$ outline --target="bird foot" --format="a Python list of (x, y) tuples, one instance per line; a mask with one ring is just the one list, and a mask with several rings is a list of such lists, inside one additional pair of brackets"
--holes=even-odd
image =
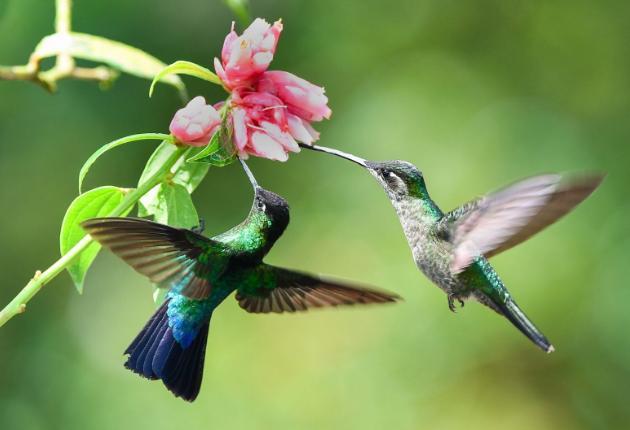
[(202, 218), (200, 218), (199, 221), (199, 225), (190, 229), (195, 233), (200, 234), (205, 230), (205, 220)]
[(465, 303), (457, 294), (453, 293), (449, 293), (448, 296), (448, 305), (450, 310), (455, 313), (456, 311), (455, 301), (456, 299), (459, 303), (461, 308), (463, 308), (465, 304)]

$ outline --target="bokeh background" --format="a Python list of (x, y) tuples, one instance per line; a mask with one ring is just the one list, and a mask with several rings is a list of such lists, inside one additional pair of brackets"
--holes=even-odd
[[(122, 352), (154, 310), (149, 283), (107, 252), (100, 255), (88, 276), (84, 294), (79, 296), (65, 273), (43, 289), (22, 314), (0, 330), (0, 429), (212, 428), (217, 429), (383, 429), (622, 429), (630, 423), (630, 318), (628, 188), (630, 181), (630, 3), (621, 1), (409, 1), (253, 0), (253, 14), (272, 20), (281, 16), (286, 26), (272, 67), (291, 71), (326, 87), (334, 114), (330, 121), (316, 126), (322, 133), (321, 143), (374, 159), (406, 159), (420, 166), (435, 199), (445, 210), (523, 176), (550, 171), (604, 171), (609, 174), (601, 189), (573, 214), (523, 245), (492, 260), (519, 303), (558, 348), (555, 354), (544, 355), (504, 320), (473, 302), (455, 315), (448, 311), (445, 296), (417, 272), (394, 213), (378, 184), (357, 166), (313, 152), (294, 155), (286, 165), (259, 159), (250, 163), (261, 183), (289, 199), (292, 209), (292, 225), (267, 259), (272, 263), (363, 281), (398, 292), (407, 300), (396, 306), (318, 311), (303, 315), (257, 316), (244, 313), (231, 298), (213, 315), (202, 393), (193, 405), (174, 398), (157, 382), (143, 380), (124, 369)], [(135, 132), (165, 131), (179, 101), (173, 89), (163, 86), (150, 101), (146, 81), (123, 75), (108, 92), (84, 82), (63, 82), (55, 96), (24, 82), (0, 82), (0, 303), (7, 303), (37, 270), (45, 268), (58, 257), (58, 231), (65, 210), (77, 193), (76, 180), (80, 165), (99, 145)], [(219, 0), (149, 1), (75, 1), (74, 28), (133, 44), (168, 62), (183, 58), (210, 66), (233, 17)], [(53, 0), (0, 0), (0, 64), (23, 64), (36, 41), (53, 30)], [(209, 233), (218, 233), (241, 221), (251, 204), (251, 190), (238, 165), (212, 170), (194, 197)], [(155, 143), (129, 145), (105, 156), (92, 170), (87, 184), (132, 186)], [(222, 91), (189, 77), (189, 92), (218, 100)]]

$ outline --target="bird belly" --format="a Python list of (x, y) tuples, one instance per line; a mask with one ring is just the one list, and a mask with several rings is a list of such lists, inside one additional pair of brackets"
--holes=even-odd
[(208, 322), (214, 309), (233, 291), (218, 287), (215, 287), (208, 298), (201, 300), (192, 299), (180, 294), (171, 292), (166, 296), (170, 300), (167, 312), (169, 320), (169, 325), (173, 332), (174, 337), (184, 348), (191, 344), (196, 337), (201, 327)]
[(417, 264), (420, 269), (429, 279), (446, 293), (462, 300), (473, 299), (497, 311), (498, 310), (492, 301), (488, 296), (494, 296), (502, 302), (508, 300), (509, 294), (504, 285), (488, 261), (485, 257), (479, 257), (469, 266), (463, 271), (455, 275), (450, 271), (450, 258), (428, 258), (426, 254), (423, 258), (417, 259)]
[(416, 244), (412, 247), (413, 255), (417, 266), (423, 274), (437, 286), (443, 290), (448, 294), (455, 292), (463, 292), (465, 286), (450, 272), (450, 252), (448, 244), (441, 244), (436, 241), (432, 243)]

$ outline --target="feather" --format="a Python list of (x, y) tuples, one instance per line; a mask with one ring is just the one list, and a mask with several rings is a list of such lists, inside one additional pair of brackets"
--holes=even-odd
[(126, 350), (125, 354), (129, 355), (124, 367), (135, 373), (152, 380), (161, 379), (166, 388), (176, 396), (192, 402), (198, 395), (202, 380), (206, 346), (209, 328), (209, 321), (204, 324), (191, 344), (185, 348), (177, 342), (169, 325), (167, 311), (169, 300), (167, 300), (160, 307)]
[(199, 261), (200, 256), (207, 255), (207, 249), (214, 249), (217, 256), (223, 245), (189, 230), (176, 228), (137, 218), (96, 218), (83, 222), (82, 226), (94, 239), (109, 249), (140, 273), (146, 276), (161, 288), (171, 288), (186, 297), (199, 300), (208, 297), (212, 287), (207, 278), (210, 269), (221, 271), (224, 263), (218, 258), (213, 259), (206, 265)]
[(401, 298), (397, 295), (369, 288), (324, 279), (308, 274), (275, 267), (264, 264), (259, 270), (259, 277), (254, 288), (242, 287), (237, 290), (236, 298), (242, 308), (251, 313), (277, 313), (303, 311), (311, 308), (332, 307), (343, 305), (365, 304), (395, 302)]
[(446, 224), (437, 228), (450, 233), (443, 236), (453, 242), (454, 252), (451, 268), (453, 273), (459, 273), (479, 256), (490, 257), (506, 250), (524, 241), (565, 215), (592, 193), (602, 181), (603, 176), (596, 176), (563, 182), (561, 175), (542, 175), (523, 180), (490, 195), (455, 210), (444, 217)]

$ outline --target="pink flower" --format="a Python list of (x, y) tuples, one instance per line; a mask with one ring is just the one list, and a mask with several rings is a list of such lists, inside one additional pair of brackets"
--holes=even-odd
[(288, 72), (282, 71), (266, 71), (260, 78), (257, 85), (257, 91), (266, 92), (274, 95), (281, 99), (288, 109), (289, 113), (293, 114), (305, 121), (312, 122), (330, 118), (331, 110), (327, 105), (328, 99), (324, 93), (324, 89), (313, 84)]
[(230, 32), (225, 38), (220, 62), (216, 57), (214, 63), (216, 72), (227, 88), (232, 89), (251, 84), (251, 81), (267, 69), (272, 60), (282, 28), (281, 20), (276, 21), (272, 26), (263, 19), (257, 18), (239, 37), (234, 30), (234, 23)]
[(205, 100), (202, 96), (198, 96), (193, 99), (183, 108), (177, 111), (174, 116), (169, 127), (170, 131), (180, 142), (193, 146), (204, 146), (208, 144), (212, 136), (217, 129), (221, 122), (220, 115), (214, 107), (206, 104)]
[(278, 161), (287, 161), (289, 152), (299, 152), (300, 148), (290, 130), (286, 109), (279, 98), (267, 93), (250, 93), (242, 96), (235, 91), (231, 114), (234, 142), (236, 148), (241, 158), (247, 158), (249, 154)]
[(184, 108), (178, 111), (171, 122), (170, 130), (177, 139), (184, 143), (195, 146), (205, 146), (222, 122), (216, 109), (228, 109), (228, 127), (232, 128), (233, 145), (241, 159), (252, 155), (279, 161), (287, 161), (289, 152), (300, 152), (299, 142), (309, 145), (319, 139), (319, 133), (311, 127), (312, 122), (330, 118), (331, 112), (323, 88), (285, 71), (267, 71), (272, 60), (282, 29), (281, 20), (271, 25), (258, 17), (240, 36), (234, 31), (234, 23), (230, 32), (225, 38), (220, 60), (215, 58), (215, 69), (224, 86), (231, 94), (226, 107), (222, 101), (214, 106), (207, 105), (202, 97), (195, 98)]

